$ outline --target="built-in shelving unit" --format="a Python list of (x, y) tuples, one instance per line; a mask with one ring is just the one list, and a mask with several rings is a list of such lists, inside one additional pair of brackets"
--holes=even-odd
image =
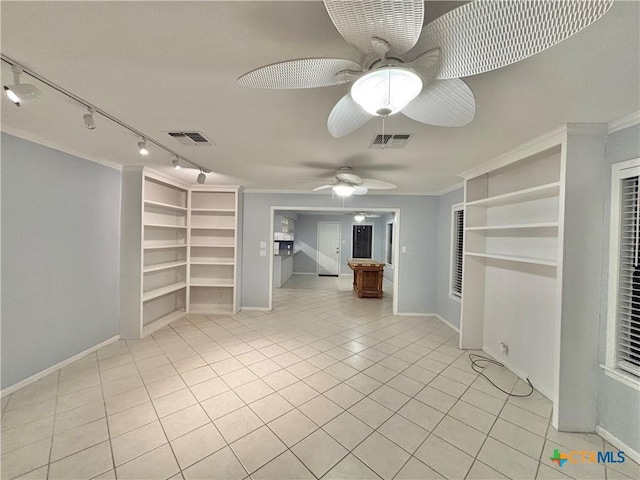
[(236, 313), (239, 305), (239, 291), (236, 272), (238, 263), (237, 249), (239, 189), (235, 187), (227, 188), (188, 186), (143, 167), (124, 167), (123, 172), (121, 266), (121, 337), (126, 338), (141, 338), (190, 312), (209, 313)]
[[(522, 378), (529, 377), (536, 388), (554, 402), (553, 425), (561, 430), (592, 431), (595, 426), (595, 406), (588, 391), (597, 380), (580, 370), (591, 363), (597, 366), (598, 306), (595, 301), (592, 311), (581, 306), (599, 296), (598, 270), (601, 238), (602, 192), (596, 188), (602, 181), (605, 129), (602, 125), (568, 125), (560, 129), (465, 173), (465, 210), (463, 288), (460, 346), (465, 349), (482, 349), (501, 361)], [(500, 343), (508, 345), (508, 354), (503, 353)]]
[(190, 247), (189, 257), (190, 261), (189, 278), (189, 312), (200, 312), (235, 313), (238, 307), (237, 268), (238, 197), (237, 190), (195, 188), (190, 191), (190, 227), (189, 231)]

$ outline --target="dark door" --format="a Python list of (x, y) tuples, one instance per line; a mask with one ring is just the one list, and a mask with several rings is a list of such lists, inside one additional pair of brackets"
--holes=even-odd
[(353, 225), (352, 258), (372, 258), (373, 225)]

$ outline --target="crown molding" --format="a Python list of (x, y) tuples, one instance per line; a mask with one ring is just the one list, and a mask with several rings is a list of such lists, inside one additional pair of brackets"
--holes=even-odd
[(608, 124), (608, 135), (624, 129), (630, 127), (640, 124), (640, 111), (637, 111), (630, 114), (611, 121)]

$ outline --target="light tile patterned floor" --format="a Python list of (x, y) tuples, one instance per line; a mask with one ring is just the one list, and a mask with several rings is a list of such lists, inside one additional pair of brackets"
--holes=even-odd
[[(471, 370), (467, 354), (457, 348), (457, 334), (436, 319), (392, 316), (390, 299), (357, 299), (351, 289), (350, 278), (321, 278), (297, 275), (274, 294), (274, 312), (245, 312), (235, 316), (189, 315), (142, 341), (120, 341), (2, 399), (2, 478), (199, 479), (370, 479), (465, 479), (640, 478), (639, 466), (629, 461), (621, 465), (566, 465), (561, 469), (548, 460), (555, 450), (616, 450), (596, 435), (559, 433), (549, 426), (551, 404), (539, 394), (525, 399), (508, 398)], [(492, 368), (489, 375), (506, 390), (524, 392), (527, 387), (506, 369)]]

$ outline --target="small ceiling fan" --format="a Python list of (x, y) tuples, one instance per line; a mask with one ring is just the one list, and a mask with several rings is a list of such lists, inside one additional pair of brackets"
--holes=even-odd
[(382, 216), (378, 214), (374, 214), (363, 212), (347, 212), (347, 215), (351, 215), (355, 216), (353, 217), (356, 222), (361, 222), (365, 220), (367, 218), (379, 218)]
[(375, 116), (385, 117), (400, 112), (412, 119), (425, 124), (447, 127), (465, 126), (474, 118), (475, 100), (472, 90), (459, 78), (491, 71), (522, 60), (551, 47), (578, 32), (604, 15), (613, 4), (613, 0), (475, 0), (455, 9), (423, 27), (424, 0), (323, 0), (333, 24), (345, 40), (361, 52), (360, 61), (332, 58), (308, 58), (280, 62), (258, 68), (239, 77), (237, 81), (241, 86), (272, 89), (299, 89), (321, 87), (354, 82), (350, 90), (332, 109), (327, 124), (330, 134), (335, 137), (342, 137), (361, 127)]
[(350, 167), (342, 167), (335, 172), (335, 183), (327, 184), (313, 189), (313, 191), (320, 191), (328, 189), (332, 189), (335, 194), (341, 197), (348, 197), (353, 194), (358, 195), (365, 195), (369, 189), (393, 189), (398, 187), (394, 184), (380, 180), (363, 178), (354, 173)]

